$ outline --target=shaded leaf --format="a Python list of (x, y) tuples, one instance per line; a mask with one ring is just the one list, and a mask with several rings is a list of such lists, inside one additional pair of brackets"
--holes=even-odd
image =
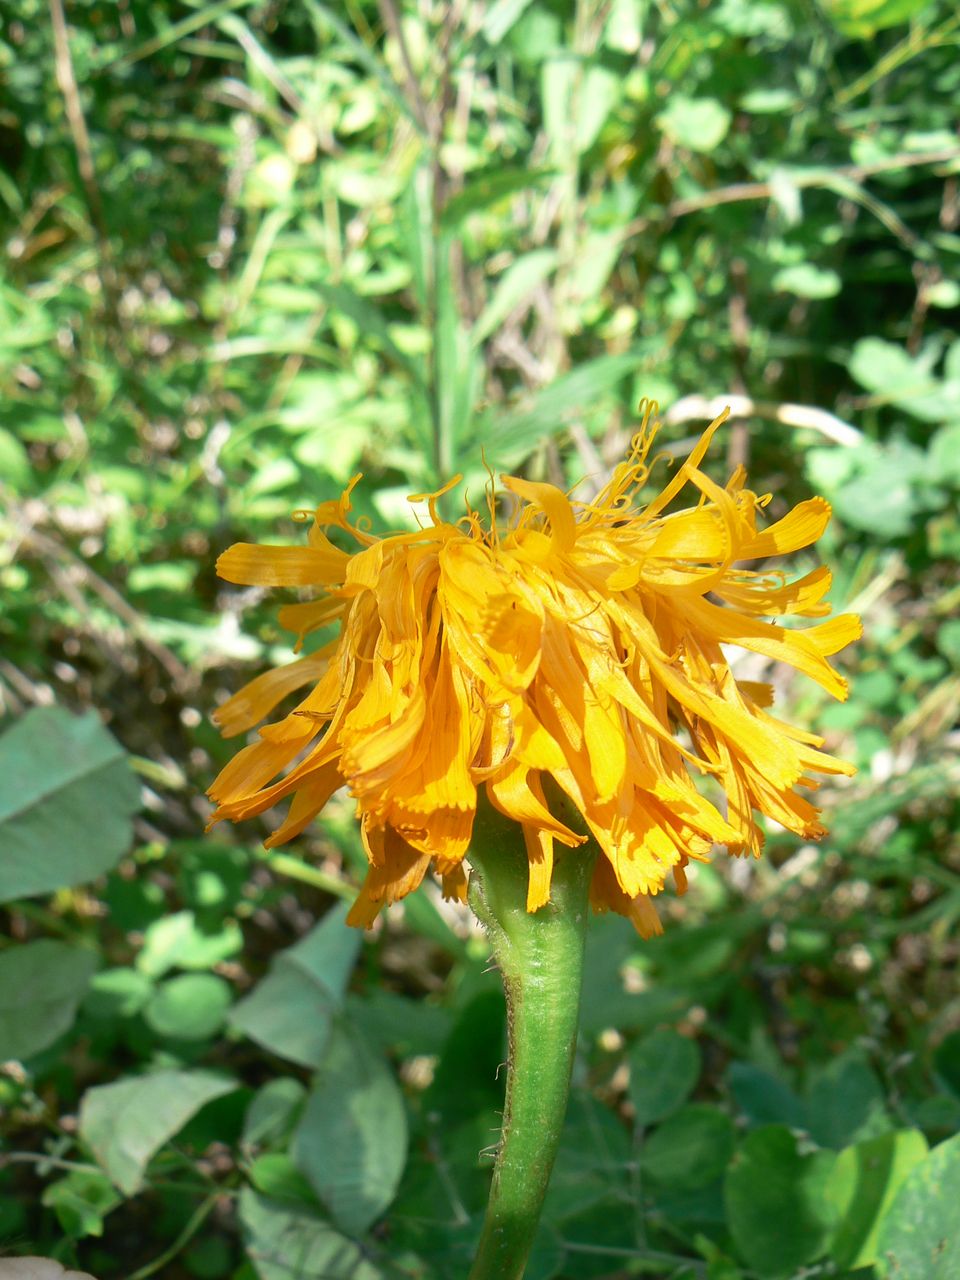
[(337, 1231), (316, 1213), (268, 1198), (246, 1187), (239, 1196), (239, 1215), (250, 1259), (261, 1280), (312, 1280), (315, 1276), (328, 1280), (380, 1280), (381, 1272), (364, 1258), (358, 1246)]
[(636, 1120), (639, 1125), (648, 1125), (663, 1119), (679, 1108), (693, 1091), (700, 1073), (701, 1062), (699, 1049), (696, 1042), (672, 1030), (662, 1029), (640, 1039), (631, 1048), (629, 1055), (630, 1076), (629, 1095), (636, 1112)]
[(248, 1172), (251, 1183), (257, 1191), (276, 1200), (289, 1201), (306, 1205), (312, 1209), (316, 1208), (316, 1196), (310, 1184), (298, 1169), (289, 1155), (283, 1151), (258, 1156), (251, 1164)]
[(728, 1084), (740, 1111), (753, 1125), (782, 1124), (798, 1128), (806, 1128), (807, 1117), (805, 1104), (790, 1087), (770, 1073), (749, 1063), (735, 1062), (730, 1065), (727, 1075)]
[(819, 1071), (808, 1093), (808, 1122), (810, 1132), (819, 1145), (840, 1148), (849, 1143), (875, 1136), (892, 1126), (886, 1114), (884, 1093), (880, 1081), (870, 1065), (856, 1051), (839, 1056)]
[(306, 1087), (298, 1080), (282, 1077), (267, 1082), (259, 1089), (250, 1103), (245, 1116), (242, 1139), (245, 1147), (270, 1147), (284, 1145), (290, 1137), (307, 1095)]
[(58, 707), (42, 707), (27, 712), (0, 739), (0, 901), (44, 893), (92, 879), (113, 867), (128, 849), (132, 838), (131, 816), (139, 809), (140, 788), (124, 751), (92, 711), (77, 717)]
[(441, 228), (447, 232), (456, 231), (464, 220), (471, 215), (483, 211), (518, 192), (543, 185), (556, 177), (555, 170), (518, 167), (504, 167), (469, 181), (459, 193), (449, 199), (441, 214)]
[(742, 1259), (762, 1276), (784, 1276), (822, 1255), (833, 1214), (825, 1192), (826, 1180), (835, 1157), (829, 1153), (801, 1154), (796, 1137), (786, 1127), (769, 1125), (749, 1133), (727, 1172), (724, 1187), (728, 1225)]
[(97, 963), (96, 956), (58, 941), (44, 939), (12, 947), (0, 955), (0, 1060), (27, 1058), (52, 1044), (71, 1026)]
[(268, 973), (249, 996), (237, 1003), (230, 1014), (231, 1025), (272, 1052), (304, 1066), (318, 1066), (323, 1059), (333, 1016), (340, 1007), (362, 940), (361, 932), (345, 926), (348, 905), (339, 905), (331, 910), (315, 928), (294, 946), (276, 956)]
[(722, 1174), (733, 1152), (735, 1144), (735, 1129), (731, 1118), (718, 1108), (704, 1104), (693, 1104), (682, 1109), (666, 1119), (645, 1141), (641, 1155), (643, 1169), (654, 1180), (667, 1185), (683, 1188), (695, 1188), (707, 1185)]
[(388, 1065), (354, 1029), (341, 1024), (334, 1031), (295, 1134), (292, 1150), (293, 1159), (339, 1226), (352, 1235), (367, 1230), (390, 1204), (396, 1192), (405, 1161), (407, 1146), (407, 1121), (402, 1095)]

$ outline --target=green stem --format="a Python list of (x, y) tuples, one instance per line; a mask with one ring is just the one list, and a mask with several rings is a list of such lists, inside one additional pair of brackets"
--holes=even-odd
[(470, 1280), (521, 1280), (533, 1241), (564, 1121), (577, 1034), (588, 899), (594, 852), (590, 846), (560, 852), (554, 867), (550, 902), (535, 913), (526, 912), (528, 862), (519, 828), (491, 815), (475, 829), (470, 897), (473, 910), (485, 927), (504, 981), (508, 1019), (508, 1056), (504, 1118), (487, 1211)]

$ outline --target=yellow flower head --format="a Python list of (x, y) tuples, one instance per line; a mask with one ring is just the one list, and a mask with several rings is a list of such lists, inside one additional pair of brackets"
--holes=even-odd
[[(629, 456), (593, 501), (579, 501), (549, 484), (502, 476), (516, 504), (508, 527), (497, 527), (494, 493), (488, 529), (472, 509), (454, 525), (440, 517), (435, 494), (429, 496), (430, 526), (380, 539), (350, 520), (352, 483), (339, 499), (317, 507), (305, 546), (234, 545), (218, 559), (219, 575), (236, 584), (319, 588), (317, 599), (281, 608), (280, 624), (300, 636), (334, 623), (338, 636), (314, 653), (256, 678), (215, 712), (225, 736), (247, 732), (292, 692), (309, 686), (307, 696), (230, 761), (211, 788), (217, 819), (243, 820), (293, 796), (287, 817), (266, 843), (275, 847), (302, 832), (342, 785), (354, 796), (370, 869), (349, 920), (365, 926), (435, 869), (447, 896), (466, 898), (465, 864), (481, 789), (495, 808), (521, 826), (529, 861), (528, 911), (549, 900), (555, 841), (574, 848), (586, 839), (552, 812), (543, 781), (550, 776), (576, 807), (600, 850), (590, 894), (594, 907), (627, 915), (645, 936), (660, 929), (652, 900), (671, 870), (681, 892), (687, 860), (705, 858), (715, 843), (758, 855), (763, 841), (754, 816), (759, 812), (808, 839), (823, 835), (816, 808), (796, 789), (815, 790), (815, 774), (851, 774), (853, 767), (821, 751), (822, 740), (772, 716), (772, 688), (734, 676), (724, 646), (731, 645), (798, 668), (840, 700), (848, 691), (826, 659), (861, 634), (852, 614), (789, 630), (767, 618), (827, 616), (830, 572), (820, 567), (791, 583), (780, 569), (742, 568), (813, 544), (829, 522), (830, 505), (818, 496), (802, 503), (777, 522), (758, 529), (758, 514), (769, 500), (746, 489), (742, 468), (721, 488), (699, 468), (719, 417), (658, 496), (644, 508), (634, 504), (657, 428), (649, 405)], [(700, 494), (696, 505), (667, 514), (667, 508), (687, 485)], [(351, 555), (326, 535), (336, 527), (357, 544)], [(704, 776), (709, 800), (693, 782)]]

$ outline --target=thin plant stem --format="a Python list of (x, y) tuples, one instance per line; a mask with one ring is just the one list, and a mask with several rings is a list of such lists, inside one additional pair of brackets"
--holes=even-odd
[(216, 1205), (221, 1193), (218, 1189), (206, 1198), (196, 1210), (172, 1244), (159, 1256), (133, 1273), (128, 1280), (146, 1280), (166, 1266), (192, 1240)]

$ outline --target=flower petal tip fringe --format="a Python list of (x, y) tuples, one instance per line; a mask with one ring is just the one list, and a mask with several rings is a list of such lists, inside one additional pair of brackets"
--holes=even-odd
[[(293, 796), (287, 817), (266, 843), (275, 847), (301, 833), (342, 785), (355, 797), (369, 871), (349, 921), (369, 926), (382, 908), (414, 890), (432, 867), (447, 897), (466, 900), (465, 867), (480, 793), (522, 829), (528, 860), (527, 910), (536, 911), (549, 900), (555, 842), (574, 848), (592, 835), (600, 849), (590, 889), (592, 906), (628, 916), (645, 937), (661, 929), (653, 902), (670, 872), (682, 893), (688, 860), (704, 860), (715, 843), (759, 855), (758, 812), (810, 840), (823, 835), (817, 809), (803, 793), (817, 788), (816, 775), (852, 775), (853, 767), (820, 750), (823, 740), (772, 715), (773, 688), (735, 675), (725, 653), (728, 644), (794, 667), (843, 700), (848, 687), (827, 660), (861, 634), (854, 615), (827, 618), (831, 574), (822, 566), (791, 582), (781, 569), (755, 566), (813, 544), (830, 521), (830, 504), (816, 496), (765, 527), (758, 519), (770, 500), (747, 489), (742, 467), (721, 488), (700, 467), (722, 414), (653, 500), (641, 507), (634, 500), (655, 467), (656, 406), (648, 404), (630, 452), (595, 498), (581, 501), (552, 485), (504, 475), (511, 515), (504, 521), (491, 483), (488, 527), (471, 508), (454, 524), (440, 516), (437, 494), (426, 495), (431, 524), (378, 539), (351, 515), (351, 490), (295, 518), (311, 521), (306, 546), (234, 545), (219, 558), (218, 573), (234, 584), (318, 589), (316, 599), (281, 607), (279, 622), (299, 638), (333, 624), (338, 635), (311, 654), (256, 678), (214, 713), (225, 736), (246, 733), (296, 690), (310, 690), (290, 713), (265, 727), (223, 770), (211, 789), (217, 820), (250, 818)], [(562, 822), (543, 791), (551, 777), (583, 820)], [(353, 541), (352, 555), (330, 541), (331, 529)], [(697, 504), (667, 512), (685, 488)], [(820, 619), (803, 629), (770, 620), (785, 618)], [(710, 779), (716, 804), (694, 785), (697, 777)]]

